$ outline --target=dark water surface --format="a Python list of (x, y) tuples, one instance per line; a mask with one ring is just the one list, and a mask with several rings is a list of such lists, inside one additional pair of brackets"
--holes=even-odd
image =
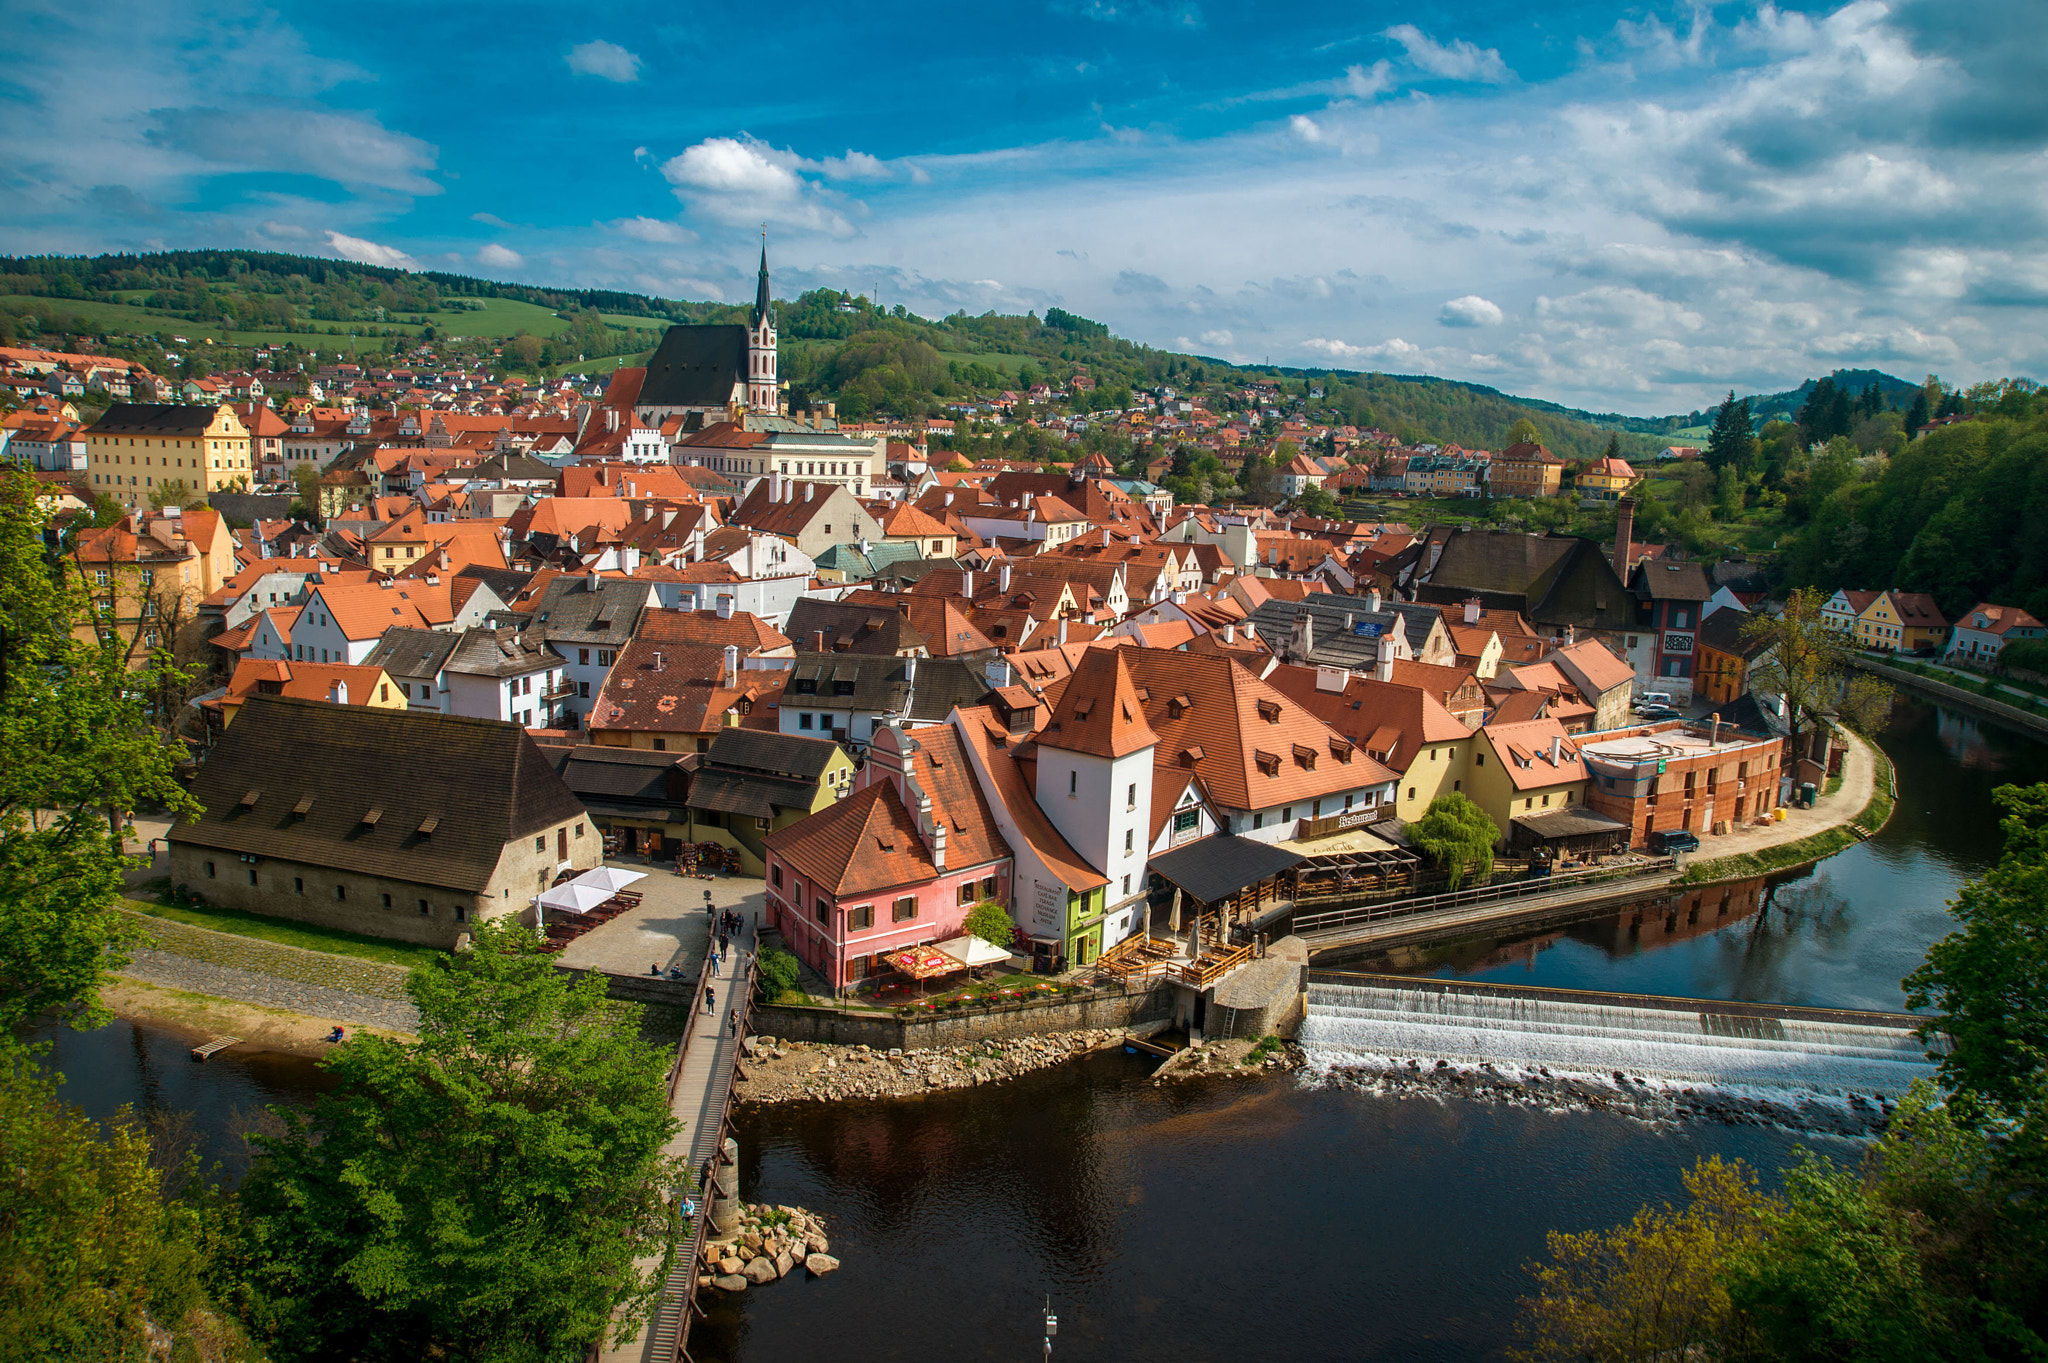
[(1638, 924), (1632, 911), (1549, 932), (1477, 939), (1433, 950), (1362, 956), (1344, 964), (1360, 968), (1561, 987), (1888, 1010), (1905, 1008), (1900, 981), (1951, 926), (1945, 906), (1957, 889), (1995, 862), (2002, 843), (1991, 793), (1998, 785), (2048, 781), (2048, 745), (1949, 710), (1901, 700), (1880, 744), (1895, 766), (1901, 800), (1882, 832), (1803, 873), (1650, 905)]
[[(713, 1293), (690, 1346), (696, 1360), (1032, 1360), (1040, 1357), (1038, 1310), (1049, 1293), (1061, 1322), (1054, 1360), (1475, 1360), (1493, 1357), (1510, 1335), (1525, 1262), (1542, 1254), (1549, 1228), (1586, 1229), (1623, 1220), (1645, 1201), (1679, 1196), (1679, 1171), (1707, 1153), (1741, 1156), (1774, 1171), (1797, 1142), (1786, 1132), (1707, 1125), (1657, 1131), (1619, 1117), (1357, 1093), (1224, 1077), (1153, 1087), (1147, 1064), (1108, 1054), (1005, 1084), (906, 1101), (749, 1109), (739, 1119), (744, 1197), (822, 1211), (843, 1269), (819, 1281), (794, 1278), (732, 1298)], [(1854, 1147), (1808, 1136), (1807, 1145), (1841, 1155)]]
[[(1497, 1356), (1546, 1231), (1613, 1225), (1643, 1203), (1679, 1197), (1679, 1172), (1704, 1154), (1736, 1155), (1776, 1171), (1798, 1143), (1841, 1156), (1855, 1148), (1823, 1138), (1713, 1124), (1659, 1130), (1611, 1114), (1371, 1096), (1337, 1087), (1215, 1078), (1154, 1088), (1148, 1061), (1108, 1054), (997, 1085), (905, 1101), (744, 1109), (737, 1119), (746, 1199), (803, 1205), (825, 1216), (842, 1271), (713, 1299), (691, 1342), (697, 1361), (1040, 1359), (1039, 1304), (1049, 1293), (1061, 1322), (1055, 1360), (1466, 1360)], [(1711, 895), (1521, 940), (1472, 943), (1395, 963), (1407, 969), (1569, 986), (1882, 1008), (1902, 1005), (1897, 981), (1947, 928), (1943, 902), (1998, 854), (1993, 786), (2048, 779), (2048, 748), (1947, 712), (1903, 705), (1883, 745), (1898, 768), (1902, 804), (1883, 834), (1797, 879)], [(119, 1022), (92, 1034), (60, 1036), (56, 1057), (71, 1099), (102, 1117), (122, 1103), (193, 1111), (204, 1149), (231, 1158), (251, 1111), (270, 1101), (309, 1101), (325, 1081), (307, 1060), (229, 1052), (202, 1067), (187, 1058), (188, 1040)]]

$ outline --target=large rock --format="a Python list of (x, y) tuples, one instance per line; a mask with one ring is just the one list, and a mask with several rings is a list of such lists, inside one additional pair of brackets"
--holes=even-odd
[(813, 1253), (806, 1259), (806, 1266), (812, 1276), (821, 1276), (837, 1270), (840, 1266), (839, 1260), (829, 1255), (820, 1253)]
[(802, 1263), (808, 1255), (808, 1247), (801, 1241), (792, 1241), (785, 1252), (795, 1263)]
[(785, 1250), (776, 1255), (773, 1262), (778, 1277), (787, 1275), (795, 1265), (795, 1260), (789, 1251)]
[(736, 1293), (745, 1291), (749, 1284), (748, 1278), (742, 1276), (729, 1274), (720, 1276), (715, 1279), (715, 1286), (724, 1291)]
[(729, 1276), (738, 1274), (743, 1266), (743, 1261), (732, 1255), (725, 1255), (717, 1261), (716, 1266), (720, 1274)]
[(742, 1276), (748, 1281), (758, 1285), (773, 1281), (779, 1276), (774, 1261), (764, 1257), (752, 1259), (743, 1269)]

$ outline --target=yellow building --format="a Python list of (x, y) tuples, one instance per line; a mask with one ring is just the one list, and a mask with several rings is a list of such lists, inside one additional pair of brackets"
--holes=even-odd
[(142, 512), (125, 517), (114, 526), (81, 531), (71, 558), (87, 594), (90, 616), (73, 631), (83, 640), (118, 639), (132, 666), (142, 666), (153, 648), (169, 648), (185, 663), (201, 659), (199, 605), (235, 572), (234, 541), (221, 515), (204, 507), (158, 513)]
[(1604, 458), (1591, 465), (1577, 476), (1576, 486), (1582, 499), (1615, 501), (1626, 495), (1640, 477), (1627, 462), (1618, 458)]
[(1947, 642), (1949, 626), (1932, 597), (1926, 594), (1894, 591), (1879, 592), (1858, 614), (1854, 624), (1854, 636), (1858, 647), (1889, 651), (1910, 651), (1922, 648), (1941, 649)]
[(254, 482), (250, 433), (231, 406), (116, 403), (85, 432), (89, 470), (94, 488), (135, 511), (151, 505), (151, 493), (161, 485), (181, 482), (196, 495), (218, 490), (245, 490)]
[(1478, 730), (1479, 745), (1472, 755), (1472, 770), (1464, 790), (1489, 816), (1506, 837), (1513, 818), (1583, 804), (1586, 791), (1586, 769), (1575, 744), (1557, 720), (1548, 718), (1507, 724), (1487, 725)]
[(239, 662), (223, 694), (204, 704), (210, 721), (216, 713), (220, 728), (228, 727), (250, 695), (280, 695), (298, 699), (397, 710), (408, 709), (406, 697), (381, 667), (297, 662), (280, 659), (244, 659)]

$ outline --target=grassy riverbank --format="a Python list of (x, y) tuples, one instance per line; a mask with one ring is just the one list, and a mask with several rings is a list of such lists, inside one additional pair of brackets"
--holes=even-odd
[(124, 906), (139, 914), (174, 921), (214, 931), (309, 950), (349, 956), (412, 969), (431, 964), (443, 953), (435, 949), (221, 907), (174, 906), (131, 897)]
[(1747, 853), (1690, 864), (1676, 883), (1689, 885), (1750, 878), (1821, 861), (1878, 832), (1889, 818), (1895, 803), (1894, 774), (1890, 761), (1874, 743), (1864, 742), (1876, 766), (1870, 800), (1855, 816), (1834, 827), (1808, 837)]

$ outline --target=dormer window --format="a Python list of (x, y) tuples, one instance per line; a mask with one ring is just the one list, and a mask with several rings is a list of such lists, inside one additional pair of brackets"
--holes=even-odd
[(1261, 718), (1272, 724), (1276, 724), (1280, 721), (1281, 709), (1277, 702), (1269, 700), (1259, 700), (1257, 704), (1257, 709)]

